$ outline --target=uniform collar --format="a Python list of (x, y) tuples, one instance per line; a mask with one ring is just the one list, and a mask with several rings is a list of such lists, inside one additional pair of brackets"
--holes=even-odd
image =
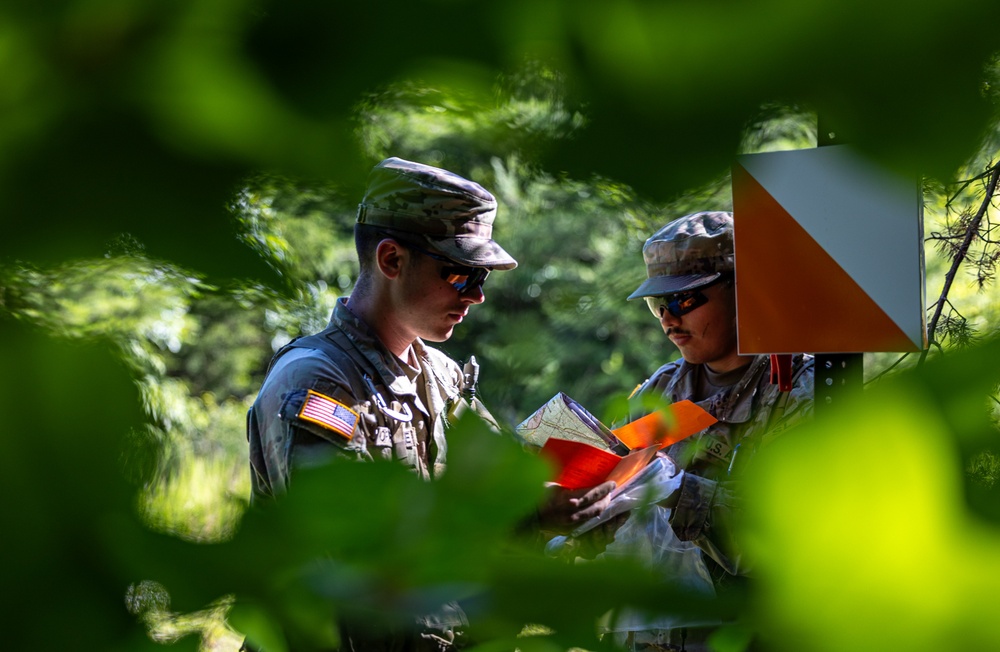
[[(355, 347), (358, 353), (367, 360), (380, 378), (381, 383), (398, 396), (417, 396), (416, 383), (421, 371), (404, 363), (388, 350), (370, 327), (346, 307), (346, 298), (339, 298), (336, 303), (327, 329), (338, 329), (346, 335)], [(413, 344), (414, 354), (421, 359), (426, 355), (423, 343), (418, 339)]]
[[(697, 403), (701, 407), (717, 418), (720, 422), (733, 423), (743, 423), (749, 421), (752, 415), (753, 399), (761, 377), (768, 369), (768, 356), (758, 354), (747, 368), (744, 374), (738, 382)], [(680, 397), (692, 395), (697, 384), (697, 373), (701, 371), (701, 365), (690, 364), (682, 360), (672, 394), (672, 400), (677, 401)]]

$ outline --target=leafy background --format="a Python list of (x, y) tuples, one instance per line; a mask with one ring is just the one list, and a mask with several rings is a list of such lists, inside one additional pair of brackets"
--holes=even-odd
[[(986, 610), (996, 594), (996, 318), (991, 177), (997, 168), (998, 44), (987, 29), (1000, 10), (991, 2), (754, 2), (383, 1), (352, 5), (316, 2), (79, 0), (0, 7), (0, 318), (4, 551), (2, 609), (13, 624), (2, 636), (10, 649), (235, 649), (246, 632), (273, 650), (329, 646), (331, 612), (354, 609), (390, 619), (446, 597), (489, 596), (474, 615), (481, 649), (601, 649), (592, 624), (601, 613), (626, 601), (653, 609), (711, 609), (734, 617), (716, 643), (719, 649), (740, 650), (751, 632), (772, 649), (996, 647), (1000, 634)], [(349, 293), (356, 271), (350, 231), (367, 172), (382, 156), (398, 155), (448, 167), (492, 188), (502, 203), (496, 236), (522, 263), (516, 271), (491, 276), (486, 300), (443, 348), (460, 359), (475, 351), (484, 369), (482, 395), (501, 420), (512, 426), (560, 389), (602, 414), (674, 352), (642, 307), (622, 300), (642, 278), (641, 242), (665, 221), (695, 210), (730, 208), (728, 170), (736, 153), (807, 147), (832, 136), (892, 169), (924, 179), (928, 303), (933, 309), (967, 230), (977, 236), (948, 290), (929, 358), (867, 355), (868, 400), (784, 443), (760, 463), (746, 533), (760, 562), (756, 594), (724, 604), (694, 605), (628, 564), (564, 566), (509, 534), (537, 500), (546, 470), (507, 441), (460, 427), (449, 477), (431, 486), (382, 466), (304, 477), (282, 505), (249, 511), (243, 420), (272, 350), (293, 336), (322, 328), (335, 298)]]

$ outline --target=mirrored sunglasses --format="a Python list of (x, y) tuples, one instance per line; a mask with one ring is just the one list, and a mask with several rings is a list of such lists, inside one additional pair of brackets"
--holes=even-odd
[(451, 266), (444, 266), (441, 270), (441, 277), (458, 291), (463, 292), (470, 288), (481, 287), (491, 272), (490, 268), (475, 267), (456, 265)]
[(645, 297), (646, 302), (650, 310), (658, 319), (662, 318), (664, 311), (677, 318), (689, 313), (707, 302), (708, 298), (699, 290), (691, 290), (691, 291), (675, 293), (670, 295)]
[(409, 242), (403, 242), (404, 246), (415, 250), (435, 260), (446, 263), (440, 270), (441, 278), (447, 282), (459, 292), (464, 292), (469, 289), (482, 286), (492, 270), (485, 267), (476, 267), (457, 264), (454, 261)]

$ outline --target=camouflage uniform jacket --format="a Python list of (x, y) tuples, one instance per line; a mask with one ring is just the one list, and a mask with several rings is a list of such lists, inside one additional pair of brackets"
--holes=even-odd
[[(369, 460), (375, 457), (401, 460), (426, 480), (442, 474), (446, 460), (445, 420), (460, 403), (465, 381), (462, 370), (451, 358), (417, 340), (413, 346), (420, 370), (404, 365), (382, 345), (370, 328), (348, 310), (344, 299), (338, 300), (328, 327), (319, 334), (298, 339), (276, 352), (264, 384), (248, 416), (248, 435), (253, 489), (256, 496), (271, 496), (287, 489), (293, 466), (320, 462), (336, 453)], [(311, 395), (314, 402), (333, 411), (333, 417), (311, 418), (305, 404)]]
[[(792, 390), (786, 393), (770, 382), (770, 360), (768, 355), (758, 355), (738, 382), (697, 403), (719, 420), (704, 431), (669, 447), (666, 452), (685, 472), (671, 516), (671, 525), (678, 539), (695, 542), (718, 566), (708, 563), (713, 576), (717, 581), (729, 574), (743, 574), (746, 570), (741, 562), (739, 546), (725, 524), (734, 509), (738, 509), (739, 492), (735, 491), (738, 475), (759, 449), (782, 431), (812, 414), (813, 402), (813, 356), (795, 355), (792, 361)], [(640, 393), (655, 392), (674, 402), (691, 398), (695, 393), (701, 366), (680, 360), (665, 364), (638, 388)]]
[[(469, 405), (462, 395), (467, 379), (456, 361), (417, 340), (412, 345), (420, 369), (405, 365), (383, 346), (371, 329), (347, 309), (345, 299), (338, 300), (326, 330), (294, 341), (276, 352), (258, 396), (248, 415), (247, 434), (250, 446), (251, 478), (255, 497), (271, 497), (287, 490), (294, 467), (319, 463), (339, 454), (362, 460), (377, 458), (400, 461), (429, 481), (444, 471), (447, 450), (445, 427), (447, 418)], [(455, 650), (456, 628), (467, 625), (465, 614), (456, 603), (448, 603), (435, 612), (417, 618), (415, 630), (369, 631), (350, 621), (338, 622), (345, 648), (377, 652), (406, 649), (414, 652)], [(473, 401), (472, 408), (485, 418), (493, 420), (485, 408)], [(310, 396), (314, 406), (328, 411), (309, 412)]]

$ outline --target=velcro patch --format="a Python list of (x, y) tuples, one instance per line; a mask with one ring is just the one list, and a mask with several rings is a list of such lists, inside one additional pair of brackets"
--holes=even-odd
[(349, 440), (353, 438), (353, 433), (358, 421), (358, 414), (347, 406), (329, 397), (310, 389), (297, 416), (303, 420), (311, 422), (333, 431)]

